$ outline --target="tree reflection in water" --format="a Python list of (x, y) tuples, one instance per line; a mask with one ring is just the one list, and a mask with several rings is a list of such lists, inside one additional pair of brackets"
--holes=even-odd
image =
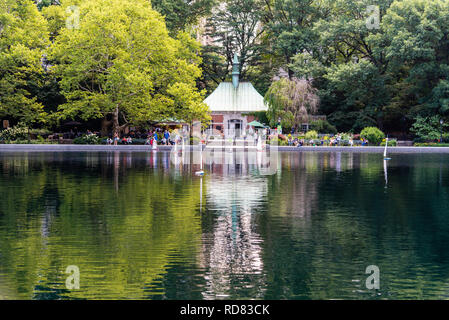
[[(45, 299), (113, 299), (117, 298), (154, 299), (172, 299), (259, 298), (263, 299), (372, 298), (384, 297), (405, 298), (431, 298), (447, 296), (449, 256), (444, 244), (449, 241), (449, 175), (447, 155), (396, 155), (385, 168), (381, 155), (352, 153), (280, 153), (274, 175), (264, 175), (272, 160), (257, 153), (214, 153), (214, 158), (204, 157), (204, 178), (193, 175), (199, 167), (189, 153), (139, 152), (25, 153), (6, 152), (0, 154), (0, 298)], [(381, 290), (374, 294), (363, 287), (365, 267), (373, 262), (381, 268)], [(65, 288), (65, 270), (68, 265), (78, 265), (81, 272), (81, 289), (73, 292)]]

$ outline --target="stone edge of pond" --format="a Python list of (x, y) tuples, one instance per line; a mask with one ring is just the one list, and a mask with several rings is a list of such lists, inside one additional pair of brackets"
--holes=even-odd
[[(96, 152), (119, 151), (134, 151), (138, 152), (153, 151), (151, 146), (139, 145), (121, 145), (117, 146), (97, 145), (54, 145), (20, 144), (16, 145), (12, 144), (0, 144), (0, 152), (85, 152)], [(280, 146), (277, 150), (284, 152), (331, 152), (364, 153), (383, 153), (384, 147), (338, 147), (312, 146), (296, 147)], [(388, 147), (388, 153), (412, 153), (416, 154), (423, 153), (449, 153), (449, 147)], [(168, 151), (172, 150), (172, 146), (158, 146), (157, 151)]]

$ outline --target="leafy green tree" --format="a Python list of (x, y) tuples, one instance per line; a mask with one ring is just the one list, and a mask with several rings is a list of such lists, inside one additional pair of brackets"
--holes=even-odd
[(332, 134), (336, 134), (338, 132), (335, 126), (331, 125), (327, 120), (317, 120), (315, 121), (311, 121), (310, 124), (310, 129), (313, 130), (314, 130), (320, 133)]
[(279, 118), (284, 121), (283, 127), (291, 128), (300, 125), (303, 121), (307, 121), (309, 114), (315, 113), (319, 103), (319, 99), (316, 93), (316, 91), (307, 80), (294, 78), (292, 80), (282, 77), (272, 83), (265, 96), (265, 100), (269, 107), (268, 108), (267, 116), (272, 126), (278, 123)]
[(71, 11), (66, 12), (66, 7), (59, 5), (49, 5), (51, 6), (46, 6), (42, 8), (42, 15), (46, 18), (48, 26), (48, 30), (50, 34), (50, 40), (53, 42), (61, 30), (66, 26), (66, 22), (70, 15)]
[(428, 117), (417, 116), (413, 125), (412, 124), (411, 132), (415, 134), (419, 138), (426, 141), (432, 141), (440, 139), (443, 133), (443, 130), (449, 126), (443, 122), (443, 124), (440, 123), (440, 117), (436, 115)]
[(46, 22), (31, 0), (2, 0), (0, 4), (0, 117), (5, 117), (26, 123), (27, 125), (45, 120), (45, 113), (42, 105), (32, 93), (42, 85), (42, 78), (44, 71), (42, 60), (44, 49), (49, 43)]
[[(160, 14), (153, 10), (148, 2), (144, 0), (131, 1), (113, 0), (86, 0), (79, 3), (80, 21), (79, 30), (64, 27), (56, 38), (51, 54), (51, 58), (55, 65), (53, 70), (61, 79), (60, 84), (67, 103), (60, 106), (58, 115), (62, 118), (79, 116), (83, 119), (101, 118), (110, 115), (113, 123), (113, 132), (117, 133), (130, 124), (138, 124), (151, 119), (155, 121), (170, 118), (188, 120), (193, 119), (204, 120), (208, 119), (208, 108), (202, 102), (204, 94), (196, 89), (196, 81), (202, 74), (198, 66), (201, 61), (198, 57), (199, 45), (185, 33), (179, 33), (177, 40), (170, 37)], [(63, 8), (72, 4), (72, 1), (63, 1)]]
[(387, 48), (386, 55), (395, 71), (403, 71), (407, 82), (416, 98), (415, 105), (410, 106), (414, 114), (431, 115), (437, 113), (445, 116), (449, 111), (449, 27), (448, 23), (449, 13), (449, 2), (440, 0), (405, 0), (403, 1), (395, 1), (391, 6), (383, 22), (389, 43)]
[(289, 74), (289, 78), (293, 76), (293, 71), (290, 67), (293, 58), (296, 54), (309, 51), (314, 48), (318, 38), (317, 33), (313, 30), (313, 26), (317, 19), (322, 16), (323, 12), (317, 2), (312, 0), (265, 0), (265, 12), (263, 21), (266, 26), (268, 36), (271, 41), (271, 53), (282, 60), (282, 64)]
[(291, 67), (297, 76), (311, 79), (314, 87), (318, 89), (322, 104), (321, 110), (338, 129), (357, 131), (366, 126), (377, 126), (385, 130), (397, 131), (406, 129), (407, 122), (419, 115), (428, 116), (438, 113), (444, 116), (448, 110), (449, 95), (448, 74), (448, 32), (447, 19), (449, 12), (447, 1), (433, 0), (429, 1), (413, 0), (396, 1), (384, 0), (373, 3), (380, 8), (380, 27), (372, 29), (366, 27), (367, 6), (374, 4), (370, 1), (337, 0), (332, 2), (323, 2), (322, 19), (314, 23), (313, 29), (319, 36), (318, 46), (311, 46), (304, 52), (299, 52), (294, 58)]
[(161, 13), (165, 18), (168, 29), (174, 34), (180, 31), (185, 31), (196, 24), (200, 22), (201, 18), (208, 16), (211, 12), (212, 7), (215, 3), (215, 0), (152, 0), (151, 2), (154, 9)]
[[(320, 9), (321, 19), (314, 23), (313, 30), (319, 37), (318, 45), (309, 47), (311, 49), (299, 53), (294, 57), (291, 68), (299, 76), (313, 80), (314, 87), (318, 88), (322, 104), (321, 112), (327, 115), (329, 120), (341, 130), (346, 131), (358, 131), (367, 126), (374, 126), (385, 127), (384, 120), (388, 113), (394, 114), (394, 118), (390, 116), (392, 122), (396, 120), (397, 114), (390, 104), (391, 98), (394, 94), (393, 85), (396, 80), (388, 71), (389, 62), (386, 56), (386, 45), (387, 41), (381, 24), (376, 28), (367, 28), (368, 6), (373, 5), (371, 1), (336, 0), (338, 1), (325, 1)], [(379, 20), (384, 16), (392, 0), (383, 0), (376, 3), (380, 9)]]
[(236, 52), (239, 56), (240, 68), (240, 76), (245, 79), (248, 67), (258, 65), (263, 48), (261, 41), (264, 30), (261, 20), (263, 12), (262, 7), (263, 4), (261, 0), (226, 0), (220, 4), (220, 6), (214, 9), (214, 13), (206, 22), (204, 36), (209, 37), (210, 41), (204, 46), (203, 55), (203, 65), (205, 86), (214, 87), (227, 78), (230, 74), (233, 57)]
[[(342, 105), (338, 110), (352, 116), (351, 118), (352, 127), (347, 129), (359, 130), (368, 125), (373, 125), (382, 124), (381, 111), (383, 106), (388, 103), (388, 93), (385, 82), (385, 78), (379, 72), (375, 65), (365, 59), (359, 62), (351, 62), (343, 64), (335, 65), (329, 68), (325, 78), (328, 82), (328, 90), (332, 90), (333, 94), (339, 97)], [(331, 114), (330, 119), (333, 119), (335, 115)]]

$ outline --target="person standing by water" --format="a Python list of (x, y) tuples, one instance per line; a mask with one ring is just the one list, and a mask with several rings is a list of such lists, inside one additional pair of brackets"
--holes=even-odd
[(165, 144), (168, 145), (169, 145), (170, 132), (169, 134), (168, 130), (165, 130), (164, 134)]
[(148, 135), (146, 140), (145, 145), (152, 145), (152, 142), (151, 135)]
[(115, 147), (118, 143), (119, 139), (119, 137), (117, 131), (114, 135), (114, 140), (113, 138), (114, 142)]

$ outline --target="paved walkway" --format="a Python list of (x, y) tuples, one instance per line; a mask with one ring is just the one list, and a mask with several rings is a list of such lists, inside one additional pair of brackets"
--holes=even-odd
[[(116, 146), (102, 145), (64, 145), (54, 144), (56, 145), (45, 144), (41, 145), (33, 144), (28, 145), (24, 144), (17, 145), (5, 144), (0, 144), (0, 152), (96, 152), (119, 151), (149, 152), (153, 151), (151, 146), (145, 145), (120, 145)], [(365, 153), (383, 153), (385, 147), (332, 147), (320, 146), (292, 147), (285, 146), (277, 148), (279, 151), (298, 152), (342, 152)], [(388, 153), (449, 153), (449, 147), (388, 147)], [(157, 151), (170, 151), (172, 146), (159, 145)], [(177, 150), (182, 150), (179, 145)]]
[[(364, 153), (383, 153), (385, 148), (386, 147), (368, 147), (370, 146), (362, 147), (340, 147), (336, 146), (332, 147), (320, 146), (312, 147), (314, 146), (306, 146), (304, 147), (279, 147), (279, 151), (288, 151), (311, 152), (341, 152)], [(399, 153), (449, 153), (449, 147), (388, 147), (388, 154)]]

